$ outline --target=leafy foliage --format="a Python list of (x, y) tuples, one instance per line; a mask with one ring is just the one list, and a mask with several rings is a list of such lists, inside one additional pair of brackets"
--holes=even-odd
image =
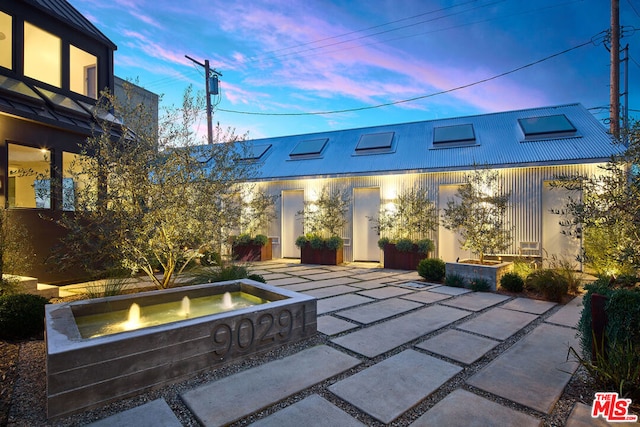
[(505, 289), (506, 291), (513, 292), (522, 292), (524, 288), (524, 281), (522, 277), (518, 274), (514, 272), (508, 272), (503, 275), (500, 280), (500, 287)]
[(505, 216), (510, 196), (510, 192), (506, 192), (502, 189), (497, 170), (481, 169), (476, 167), (474, 171), (465, 176), (465, 183), (459, 187), (456, 195), (459, 200), (449, 200), (443, 214), (443, 226), (450, 230), (459, 232), (461, 248), (470, 250), (479, 255), (480, 263), (484, 263), (484, 255), (499, 252), (508, 248), (512, 242), (511, 230), (507, 225)]
[(438, 258), (428, 258), (420, 261), (417, 267), (417, 270), (420, 276), (429, 281), (442, 282), (445, 276), (446, 269), (446, 265), (444, 261)]
[(44, 307), (49, 301), (45, 298), (37, 295), (25, 294), (8, 295), (0, 296), (0, 339), (22, 339), (41, 335), (44, 330)]
[(33, 257), (33, 249), (29, 244), (29, 232), (23, 224), (12, 215), (10, 211), (4, 208), (0, 208), (0, 294), (14, 292), (11, 279), (3, 278), (3, 274), (22, 274), (26, 273), (31, 265)]
[(396, 243), (396, 249), (401, 252), (411, 252), (413, 249), (413, 242), (411, 239), (405, 238), (400, 238)]
[(453, 274), (446, 275), (445, 280), (444, 282), (446, 286), (456, 287), (461, 288), (465, 288), (467, 285), (465, 278), (455, 273)]
[(258, 274), (249, 274), (247, 277), (247, 278), (258, 282), (265, 283), (266, 283), (266, 281), (263, 276), (262, 276)]
[(524, 282), (527, 289), (537, 292), (543, 295), (544, 298), (551, 301), (561, 302), (564, 295), (567, 295), (569, 288), (569, 283), (566, 277), (553, 269), (540, 269), (531, 273)]
[(330, 190), (326, 185), (320, 192), (318, 199), (314, 201), (305, 201), (304, 210), (296, 213), (300, 216), (302, 216), (305, 233), (309, 233), (324, 237), (339, 236), (347, 222), (347, 215), (351, 201), (350, 195), (347, 189), (338, 189)]
[(634, 274), (640, 266), (640, 203), (640, 175), (638, 167), (640, 163), (640, 123), (635, 122), (630, 130), (628, 147), (622, 155), (612, 157), (606, 165), (600, 168), (600, 172), (591, 176), (579, 176), (573, 175), (559, 176), (552, 185), (576, 192), (568, 201), (566, 208), (570, 219), (560, 223), (566, 227), (563, 233), (584, 239), (583, 261), (600, 275)]
[(343, 239), (338, 236), (333, 236), (326, 238), (314, 233), (308, 233), (304, 235), (298, 236), (295, 243), (297, 247), (301, 248), (309, 244), (310, 247), (314, 249), (321, 249), (326, 248), (335, 250), (343, 247)]
[(247, 267), (235, 264), (227, 264), (225, 265), (195, 269), (187, 273), (189, 278), (186, 284), (199, 284), (219, 282), (247, 278), (249, 274)]
[(373, 222), (373, 228), (377, 230), (379, 234), (394, 240), (403, 239), (422, 239), (428, 237), (431, 233), (437, 229), (438, 221), (435, 205), (430, 199), (426, 190), (420, 189), (410, 188), (397, 196), (392, 205), (382, 206), (378, 218), (369, 218), (369, 221)]
[[(640, 288), (636, 287), (630, 289), (610, 287), (608, 279), (602, 278), (591, 284), (585, 286), (586, 293), (583, 298), (583, 308), (578, 326), (582, 357), (573, 352), (597, 381), (602, 390), (617, 391), (623, 396), (636, 400), (640, 399)], [(592, 358), (593, 333), (591, 311), (591, 299), (594, 294), (599, 294), (606, 297), (605, 311), (607, 319), (607, 325), (604, 334), (605, 338), (600, 347), (595, 349), (595, 358)]]
[[(103, 93), (96, 109), (96, 117), (102, 125), (87, 142), (76, 166), (69, 171), (75, 182), (88, 183), (78, 187), (75, 196), (75, 214), (64, 216), (60, 222), (68, 231), (62, 250), (57, 255), (57, 262), (77, 261), (92, 269), (85, 261), (98, 261), (98, 268), (112, 265), (146, 273), (158, 289), (173, 286), (175, 273), (180, 273), (207, 249), (220, 254), (230, 230), (239, 228), (242, 206), (237, 182), (248, 180), (255, 173), (255, 166), (241, 160), (248, 147), (232, 129), (223, 130), (218, 123), (215, 129), (216, 143), (202, 146), (203, 140), (193, 131), (200, 118), (203, 102), (202, 97), (194, 97), (189, 88), (185, 93), (182, 108), (162, 114), (157, 135), (149, 111), (130, 100), (121, 101), (108, 93)], [(100, 113), (112, 109), (118, 120), (101, 120)], [(162, 278), (155, 277), (158, 270), (162, 272)]]
[(477, 277), (479, 278), (474, 278), (470, 280), (468, 285), (469, 289), (470, 289), (475, 292), (487, 292), (491, 291), (491, 285), (486, 279)]

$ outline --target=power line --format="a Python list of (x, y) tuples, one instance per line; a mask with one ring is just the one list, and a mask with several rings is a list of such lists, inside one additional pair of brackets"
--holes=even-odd
[(343, 113), (360, 111), (374, 109), (411, 102), (428, 98), (453, 92), (488, 82), (514, 73), (533, 66), (548, 60), (565, 54), (582, 47), (592, 44), (592, 39), (581, 44), (530, 63), (502, 73), (478, 81), (453, 88), (425, 95), (376, 105), (359, 107), (355, 108), (338, 110), (311, 112), (289, 113), (274, 113), (252, 112), (233, 110), (218, 108), (218, 111), (237, 114), (267, 116), (299, 116), (326, 115)]

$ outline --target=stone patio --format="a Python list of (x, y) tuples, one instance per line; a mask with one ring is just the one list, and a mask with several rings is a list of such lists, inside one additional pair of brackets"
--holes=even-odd
[[(285, 259), (255, 264), (254, 269), (274, 278), (268, 283), (318, 297), (318, 328), (323, 344), (250, 368), (184, 392), (180, 396), (201, 425), (314, 426), (410, 425), (415, 426), (447, 425), (452, 426), (533, 426), (548, 423), (558, 411), (556, 405), (578, 364), (567, 359), (568, 347), (577, 347), (576, 326), (582, 305), (579, 298), (564, 306), (525, 298), (486, 293), (471, 293), (466, 290), (437, 285), (422, 286), (418, 273), (357, 266), (329, 266), (301, 265)], [(585, 406), (576, 405), (571, 415), (563, 418), (561, 425), (586, 425)], [(141, 417), (139, 412), (129, 418), (134, 423)], [(121, 414), (119, 420), (126, 419), (128, 411)]]

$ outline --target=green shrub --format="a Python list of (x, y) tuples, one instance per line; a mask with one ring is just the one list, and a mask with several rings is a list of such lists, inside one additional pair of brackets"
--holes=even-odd
[[(640, 288), (627, 289), (610, 287), (608, 278), (602, 278), (584, 287), (586, 292), (583, 298), (583, 308), (578, 326), (578, 332), (582, 353), (580, 362), (593, 376), (601, 391), (617, 391), (620, 395), (635, 401), (640, 400)], [(607, 325), (605, 329), (605, 341), (596, 351), (596, 358), (591, 359), (593, 336), (591, 310), (591, 301), (592, 295), (597, 293), (606, 297), (605, 310), (607, 321)]]
[(475, 292), (487, 292), (491, 291), (491, 284), (486, 279), (482, 278), (473, 278), (469, 283), (469, 289), (470, 289)]
[(209, 249), (205, 249), (201, 251), (200, 264), (202, 266), (217, 266), (222, 265), (222, 259), (219, 253)]
[(326, 239), (325, 244), (327, 248), (332, 250), (336, 250), (342, 247), (343, 245), (343, 239), (338, 236), (331, 236), (330, 238)]
[(128, 276), (122, 276), (118, 277), (113, 277), (105, 279), (104, 284), (91, 286), (86, 288), (88, 298), (92, 299), (97, 298), (115, 296), (120, 295), (124, 293), (128, 286)]
[(310, 236), (309, 241), (310, 247), (313, 249), (321, 249), (325, 246), (325, 242), (323, 238), (316, 234), (314, 234)]
[(390, 239), (386, 237), (383, 237), (378, 240), (378, 247), (382, 250), (384, 250), (385, 245), (390, 243)]
[(525, 285), (527, 289), (540, 293), (546, 299), (550, 301), (561, 302), (563, 296), (567, 295), (569, 288), (569, 284), (566, 278), (553, 269), (541, 269), (533, 272), (528, 276), (525, 282)]
[(244, 233), (237, 236), (233, 236), (232, 239), (232, 244), (235, 245), (248, 245), (252, 243), (252, 238), (249, 234), (245, 233)]
[(210, 283), (233, 280), (240, 279), (249, 277), (247, 267), (231, 264), (221, 266), (195, 269), (189, 273), (189, 277), (186, 284), (199, 284)]
[(411, 252), (413, 249), (413, 242), (411, 239), (403, 238), (402, 239), (398, 239), (395, 245), (397, 250), (401, 252)]
[(309, 242), (310, 235), (301, 235), (299, 236), (298, 236), (295, 242), (295, 244), (298, 248), (302, 248), (308, 244)]
[(318, 234), (312, 233), (307, 233), (306, 235), (302, 235), (297, 238), (295, 244), (300, 248), (304, 247), (307, 243), (313, 249), (317, 249), (315, 250), (326, 248), (335, 250), (341, 248), (343, 245), (343, 239), (338, 236), (332, 236), (328, 238), (324, 238)]
[(0, 279), (0, 295), (6, 295), (19, 293), (21, 288), (19, 285), (19, 281), (15, 279), (9, 279), (5, 277)]
[(522, 277), (518, 274), (514, 272), (508, 272), (501, 277), (500, 282), (500, 287), (505, 289), (506, 291), (513, 292), (522, 292), (524, 288), (524, 281)]
[(534, 271), (536, 270), (536, 262), (529, 259), (523, 258), (518, 257), (513, 260), (513, 272), (520, 276), (524, 280)]
[(253, 239), (253, 244), (257, 245), (264, 246), (268, 243), (268, 238), (266, 235), (258, 234)]
[(22, 339), (34, 336), (40, 336), (44, 330), (44, 306), (48, 303), (47, 299), (41, 296), (28, 294), (15, 294), (11, 295), (0, 296), (0, 339)]
[(422, 253), (427, 254), (435, 249), (435, 245), (433, 241), (429, 239), (421, 239), (416, 242), (416, 244), (418, 248), (418, 252)]
[(258, 282), (265, 283), (266, 283), (266, 281), (263, 276), (262, 276), (258, 274), (249, 274), (247, 278)]
[(438, 258), (428, 258), (420, 261), (417, 267), (417, 270), (420, 276), (427, 280), (431, 281), (442, 282), (445, 276), (445, 267), (446, 265), (444, 261)]
[(445, 285), (455, 287), (461, 288), (465, 288), (467, 284), (465, 278), (457, 274), (450, 274), (445, 277), (445, 282), (444, 280)]

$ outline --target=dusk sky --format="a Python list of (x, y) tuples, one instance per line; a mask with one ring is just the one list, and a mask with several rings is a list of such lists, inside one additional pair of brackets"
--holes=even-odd
[[(221, 72), (221, 93), (213, 120), (256, 138), (426, 120), (580, 102), (600, 119), (608, 117), (609, 91), (609, 54), (602, 40), (611, 20), (609, 0), (433, 0), (273, 1), (247, 0), (234, 2), (214, 0), (68, 0), (119, 47), (115, 54), (115, 75), (134, 80), (147, 89), (163, 96), (163, 105), (178, 105), (187, 85), (204, 91), (204, 70), (185, 58), (185, 54), (201, 62), (208, 58), (213, 68)], [(640, 117), (640, 0), (620, 0), (620, 21), (626, 30), (620, 46), (630, 45), (629, 77), (631, 114)], [(395, 105), (368, 108), (391, 103)]]

